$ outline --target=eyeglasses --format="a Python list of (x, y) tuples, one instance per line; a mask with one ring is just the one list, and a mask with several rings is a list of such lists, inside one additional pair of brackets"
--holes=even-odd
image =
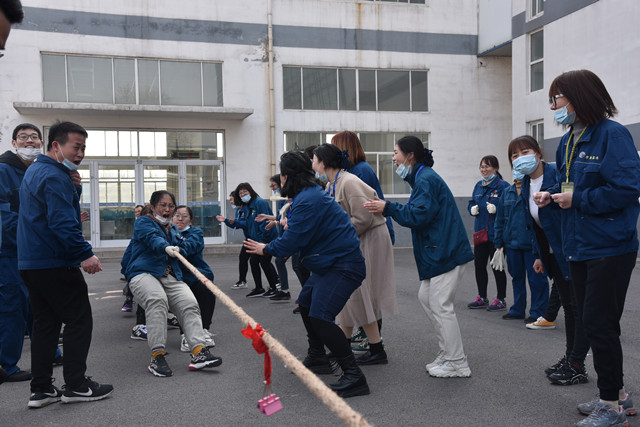
[(20, 134), (16, 137), (22, 141), (26, 141), (30, 139), (34, 142), (36, 142), (40, 141), (40, 137), (36, 134), (30, 134), (32, 135), (24, 134)]
[(173, 218), (184, 219), (190, 219), (190, 216), (187, 214), (182, 215), (180, 214), (174, 214)]
[(157, 207), (164, 208), (175, 209), (176, 205), (175, 204), (159, 203), (158, 203)]
[(561, 94), (556, 94), (558, 95), (554, 95), (549, 98), (549, 104), (554, 106), (552, 107), (556, 108), (557, 106), (557, 99), (563, 97), (565, 97), (565, 95)]

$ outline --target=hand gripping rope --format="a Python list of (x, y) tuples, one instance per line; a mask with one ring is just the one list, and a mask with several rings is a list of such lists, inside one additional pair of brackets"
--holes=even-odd
[[(294, 374), (332, 411), (347, 425), (354, 427), (371, 427), (362, 414), (354, 410), (313, 373), (309, 370), (277, 340), (268, 332), (262, 329), (259, 324), (214, 284), (203, 275), (178, 252), (175, 257), (190, 270), (243, 324), (248, 326), (245, 330), (251, 328), (250, 336), (253, 341), (253, 334), (259, 334), (259, 337), (266, 347), (282, 360), (287, 368)], [(265, 355), (265, 380), (266, 378), (266, 361), (268, 351)]]

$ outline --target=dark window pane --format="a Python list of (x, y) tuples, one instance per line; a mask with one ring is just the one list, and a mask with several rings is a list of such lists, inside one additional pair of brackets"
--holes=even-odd
[(42, 55), (43, 78), (44, 96), (43, 95), (44, 101), (55, 101), (66, 102), (66, 87), (65, 64), (65, 57), (62, 55)]
[(223, 96), (222, 73), (222, 63), (204, 63), (203, 66), (204, 98), (204, 106), (223, 106)]
[(303, 68), (303, 108), (317, 110), (337, 110), (337, 76), (336, 69), (314, 68)]
[(134, 60), (120, 59), (114, 59), (115, 104), (136, 104), (135, 89), (135, 75)]
[(162, 105), (202, 106), (201, 69), (201, 63), (169, 61), (160, 61), (161, 93)]
[(284, 132), (284, 140), (285, 144), (284, 151), (290, 151), (294, 150), (297, 151), (303, 150), (310, 146), (319, 145), (321, 142), (321, 134), (317, 132)]
[(412, 111), (428, 111), (428, 88), (427, 84), (428, 78), (428, 72), (411, 71), (412, 95)]
[(377, 74), (378, 84), (378, 109), (381, 111), (410, 111), (409, 90), (409, 71), (386, 71), (378, 70)]
[(301, 96), (301, 67), (283, 67), (283, 109), (302, 109)]
[(100, 58), (69, 56), (67, 58), (67, 77), (69, 101), (100, 103), (113, 103), (112, 66), (112, 62), (111, 58)]
[(531, 92), (543, 89), (543, 62), (538, 62), (538, 63), (531, 65), (531, 77), (530, 75), (531, 81)]
[(339, 96), (340, 110), (356, 110), (356, 85), (355, 70), (342, 69), (338, 71), (339, 75)]
[(139, 103), (142, 105), (159, 105), (159, 89), (158, 66), (158, 61), (148, 60), (138, 60), (138, 73), (139, 95)]
[(395, 142), (393, 133), (360, 133), (360, 140), (363, 148), (365, 152), (392, 152), (394, 148)]
[(375, 75), (375, 71), (371, 70), (358, 70), (359, 82), (359, 110), (368, 111), (375, 111), (376, 109)]
[(531, 50), (531, 61), (535, 61), (543, 58), (543, 31), (539, 31), (539, 32), (532, 34), (530, 38)]

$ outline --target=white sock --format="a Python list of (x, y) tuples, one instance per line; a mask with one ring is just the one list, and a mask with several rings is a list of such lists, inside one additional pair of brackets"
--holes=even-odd
[(627, 398), (627, 394), (624, 388), (622, 388), (619, 392), (619, 400), (625, 400)]

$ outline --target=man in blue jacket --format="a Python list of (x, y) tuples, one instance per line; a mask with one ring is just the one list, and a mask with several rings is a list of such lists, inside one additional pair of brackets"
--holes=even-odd
[[(37, 408), (62, 400), (65, 404), (103, 399), (112, 393), (113, 386), (99, 384), (85, 376), (87, 355), (90, 347), (93, 323), (87, 285), (80, 268), (91, 275), (102, 270), (100, 262), (93, 252), (90, 244), (83, 239), (79, 204), (81, 189), (76, 171), (83, 158), (88, 134), (82, 126), (69, 122), (57, 122), (50, 128), (46, 155), (39, 154), (35, 162), (26, 172), (20, 188), (20, 206), (17, 235), (18, 257), (18, 267), (28, 290), (34, 319), (32, 343), (32, 369), (31, 394), (28, 407)], [(65, 382), (64, 393), (52, 385), (52, 365), (62, 322), (65, 324), (63, 374)]]
[(0, 156), (0, 209), (2, 220), (2, 237), (0, 251), (0, 269), (3, 273), (0, 279), (0, 364), (8, 375), (7, 381), (14, 382), (31, 380), (31, 372), (21, 370), (17, 365), (21, 357), (24, 339), (24, 333), (29, 313), (28, 293), (19, 273), (17, 255), (16, 233), (18, 220), (19, 204), (19, 191), (25, 172), (41, 151), (41, 133), (37, 126), (27, 123), (22, 123), (15, 128), (12, 135), (12, 145), (17, 152), (7, 151)]

